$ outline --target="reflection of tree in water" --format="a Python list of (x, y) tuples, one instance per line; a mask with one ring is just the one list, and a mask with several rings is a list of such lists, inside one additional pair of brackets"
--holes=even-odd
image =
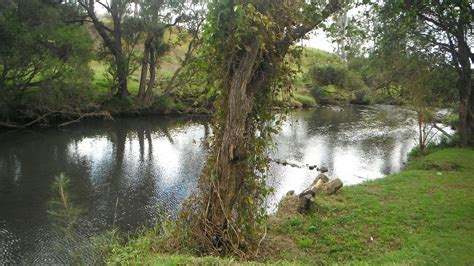
[[(195, 131), (199, 127), (199, 137), (210, 133), (207, 118), (171, 117), (145, 117), (137, 119), (122, 119), (115, 121), (86, 121), (63, 130), (47, 129), (35, 134), (25, 132), (0, 139), (0, 213), (5, 216), (6, 225), (19, 241), (18, 247), (8, 246), (8, 252), (13, 252), (16, 257), (31, 256), (21, 261), (38, 261), (67, 264), (72, 261), (69, 255), (76, 251), (89, 249), (91, 243), (85, 240), (90, 236), (109, 228), (117, 213), (117, 225), (126, 230), (131, 230), (152, 221), (159, 211), (155, 203), (157, 199), (168, 207), (179, 202), (192, 184), (188, 180), (193, 179), (204, 158), (203, 150), (193, 146), (192, 138), (185, 138), (179, 133), (191, 129)], [(74, 223), (72, 218), (69, 222), (54, 218), (52, 214), (61, 212), (51, 207), (52, 186), (57, 185), (55, 178), (62, 172), (70, 176), (70, 187), (66, 190), (75, 202), (80, 202), (84, 217), (80, 217), (76, 226), (66, 226)], [(157, 172), (156, 157), (168, 155), (160, 149), (158, 138), (172, 143), (173, 148), (180, 149), (182, 163), (177, 162), (181, 172), (179, 178), (161, 188), (161, 173)], [(81, 254), (90, 262), (93, 249)], [(63, 236), (65, 232), (70, 232), (72, 238)], [(127, 145), (133, 140), (134, 147)], [(120, 203), (116, 209), (117, 197)], [(63, 217), (73, 217), (64, 213)], [(55, 230), (50, 229), (52, 222)], [(39, 239), (43, 245), (37, 245)]]

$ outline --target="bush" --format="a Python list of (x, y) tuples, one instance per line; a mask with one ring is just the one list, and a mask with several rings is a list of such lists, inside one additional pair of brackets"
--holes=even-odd
[(331, 63), (333, 64), (314, 67), (310, 69), (309, 74), (312, 79), (312, 86), (313, 88), (311, 92), (314, 98), (329, 101), (339, 100), (346, 101), (352, 101), (362, 103), (369, 103), (368, 96), (367, 87), (360, 75), (349, 70), (346, 65), (339, 63)]
[(442, 122), (447, 125), (448, 125), (452, 128), (457, 128), (457, 126), (459, 122), (459, 114), (457, 113), (451, 112), (446, 116), (444, 117)]
[(130, 112), (134, 110), (136, 105), (136, 99), (128, 97), (123, 99), (113, 96), (111, 96), (103, 102), (103, 107), (107, 110), (112, 113), (126, 113)]
[(317, 105), (316, 104), (316, 102), (314, 98), (310, 96), (298, 94), (294, 95), (293, 99), (300, 103), (305, 107), (309, 107)]
[(429, 143), (426, 147), (423, 155), (422, 153), (421, 155), (419, 146), (414, 147), (408, 154), (408, 162), (412, 161), (418, 157), (423, 156), (425, 156), (438, 150), (444, 149), (446, 148), (455, 147), (457, 144), (459, 139), (457, 135), (454, 135), (452, 138), (442, 137), (438, 143)]
[(353, 94), (353, 98), (351, 101), (351, 103), (362, 104), (369, 104), (370, 102), (369, 92), (367, 88), (361, 88), (363, 89), (356, 90)]
[(186, 111), (186, 107), (184, 103), (179, 99), (169, 96), (165, 96), (161, 97), (158, 97), (155, 101), (152, 107), (153, 110), (158, 112), (165, 113), (169, 113), (184, 112)]

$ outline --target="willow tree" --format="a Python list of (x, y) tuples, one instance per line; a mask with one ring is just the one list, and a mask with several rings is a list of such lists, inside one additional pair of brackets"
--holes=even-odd
[(183, 212), (182, 223), (186, 228), (189, 243), (203, 253), (249, 255), (257, 244), (257, 231), (265, 213), (264, 199), (267, 193), (265, 177), (268, 162), (264, 155), (267, 145), (271, 140), (271, 134), (275, 132), (275, 124), (271, 122), (274, 116), (271, 110), (274, 97), (284, 89), (290, 69), (285, 57), (292, 52), (293, 45), (340, 8), (342, 0), (321, 1), (287, 0), (214, 0), (209, 5), (209, 11), (203, 34), (204, 46), (202, 53), (207, 59), (209, 85), (217, 95), (213, 125), (214, 139), (212, 143), (210, 155), (200, 178), (200, 194), (190, 200)]

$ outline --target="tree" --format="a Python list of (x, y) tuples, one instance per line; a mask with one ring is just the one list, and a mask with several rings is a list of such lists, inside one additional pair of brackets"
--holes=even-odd
[[(8, 109), (22, 103), (26, 92), (39, 89), (43, 93), (55, 91), (80, 89), (85, 90), (91, 79), (91, 72), (88, 64), (91, 57), (92, 43), (87, 33), (77, 24), (64, 22), (66, 7), (56, 1), (48, 1), (33, 0), (29, 1), (15, 1), (5, 2), (0, 13), (0, 69), (0, 103), (3, 107), (2, 114), (7, 115)], [(50, 96), (59, 97), (60, 95), (51, 93)]]
[(427, 146), (435, 135), (434, 128), (435, 118), (435, 109), (440, 106), (442, 99), (436, 92), (432, 83), (441, 80), (437, 76), (440, 72), (436, 65), (422, 57), (423, 56), (415, 53), (408, 54), (400, 53), (398, 62), (403, 62), (403, 67), (401, 69), (399, 84), (403, 87), (401, 95), (402, 100), (410, 109), (416, 113), (416, 118), (418, 134), (417, 140), (419, 149), (419, 156), (423, 156)]
[(425, 41), (414, 39), (408, 33), (403, 23), (397, 27), (390, 23), (379, 24), (378, 32), (380, 32), (369, 60), (369, 64), (376, 83), (376, 88), (397, 88), (397, 94), (393, 95), (399, 102), (403, 103), (416, 114), (417, 129), (418, 133), (417, 140), (419, 151), (418, 155), (423, 155), (426, 147), (435, 135), (434, 128), (438, 128), (435, 123), (435, 113), (436, 109), (450, 104), (454, 99), (452, 85), (456, 80), (452, 66), (446, 63), (444, 53), (425, 52)]
[(469, 0), (451, 1), (439, 1), (417, 0), (415, 1), (406, 1), (388, 2), (382, 6), (380, 14), (383, 22), (395, 26), (400, 30), (405, 30), (404, 34), (408, 36), (408, 40), (407, 45), (412, 45), (428, 54), (439, 53), (444, 54), (446, 62), (449, 62), (458, 74), (457, 84), (459, 97), (459, 126), (458, 130), (460, 137), (460, 146), (474, 145), (474, 96), (472, 92), (472, 73), (471, 62), (474, 62), (474, 55), (470, 48), (473, 42), (473, 35), (472, 22), (474, 19), (474, 12), (471, 4)]
[[(118, 87), (118, 96), (125, 99), (129, 94), (128, 89), (129, 63), (129, 59), (124, 51), (123, 36), (123, 24), (125, 16), (129, 13), (129, 7), (132, 0), (112, 0), (110, 1), (78, 0), (78, 4), (83, 8), (103, 41), (105, 45), (112, 55), (114, 59), (114, 65), (117, 85)], [(106, 10), (112, 20), (112, 27), (109, 27), (105, 22), (100, 19), (95, 10), (96, 3)]]
[(253, 0), (249, 1), (231, 0), (213, 0), (209, 6), (209, 11), (203, 34), (204, 46), (202, 53), (207, 59), (208, 64), (209, 84), (217, 95), (213, 129), (214, 135), (210, 154), (200, 179), (200, 195), (191, 200), (183, 213), (183, 224), (191, 235), (190, 243), (203, 252), (222, 254), (233, 253), (244, 257), (256, 244), (255, 233), (265, 211), (263, 204), (267, 191), (265, 181), (265, 172), (268, 162), (264, 155), (267, 146), (271, 141), (271, 136), (276, 130), (272, 122), (273, 115), (271, 111), (274, 96), (288, 86), (289, 66), (285, 59), (294, 44), (340, 8), (342, 2), (336, 0), (315, 2), (279, 0)]
[[(199, 20), (199, 16), (201, 12), (194, 3), (199, 1), (177, 0), (160, 1), (148, 0), (144, 0), (140, 2), (140, 18), (143, 23), (145, 34), (145, 38), (141, 68), (141, 72), (139, 88), (137, 97), (143, 101), (147, 105), (151, 103), (151, 99), (153, 95), (153, 89), (155, 85), (156, 70), (158, 61), (169, 49), (170, 45), (164, 41), (164, 32), (179, 23), (186, 23), (193, 26), (192, 20)], [(192, 41), (189, 45), (190, 49), (194, 48), (194, 41), (199, 27), (194, 30)], [(184, 58), (189, 58), (188, 52)], [(149, 72), (149, 81), (146, 80)]]

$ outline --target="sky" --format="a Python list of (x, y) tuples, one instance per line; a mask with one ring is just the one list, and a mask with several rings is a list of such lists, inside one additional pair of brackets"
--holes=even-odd
[(304, 46), (306, 46), (323, 50), (331, 53), (335, 51), (335, 47), (329, 40), (323, 30), (316, 30), (308, 35), (309, 39), (307, 40), (303, 40), (302, 42)]

